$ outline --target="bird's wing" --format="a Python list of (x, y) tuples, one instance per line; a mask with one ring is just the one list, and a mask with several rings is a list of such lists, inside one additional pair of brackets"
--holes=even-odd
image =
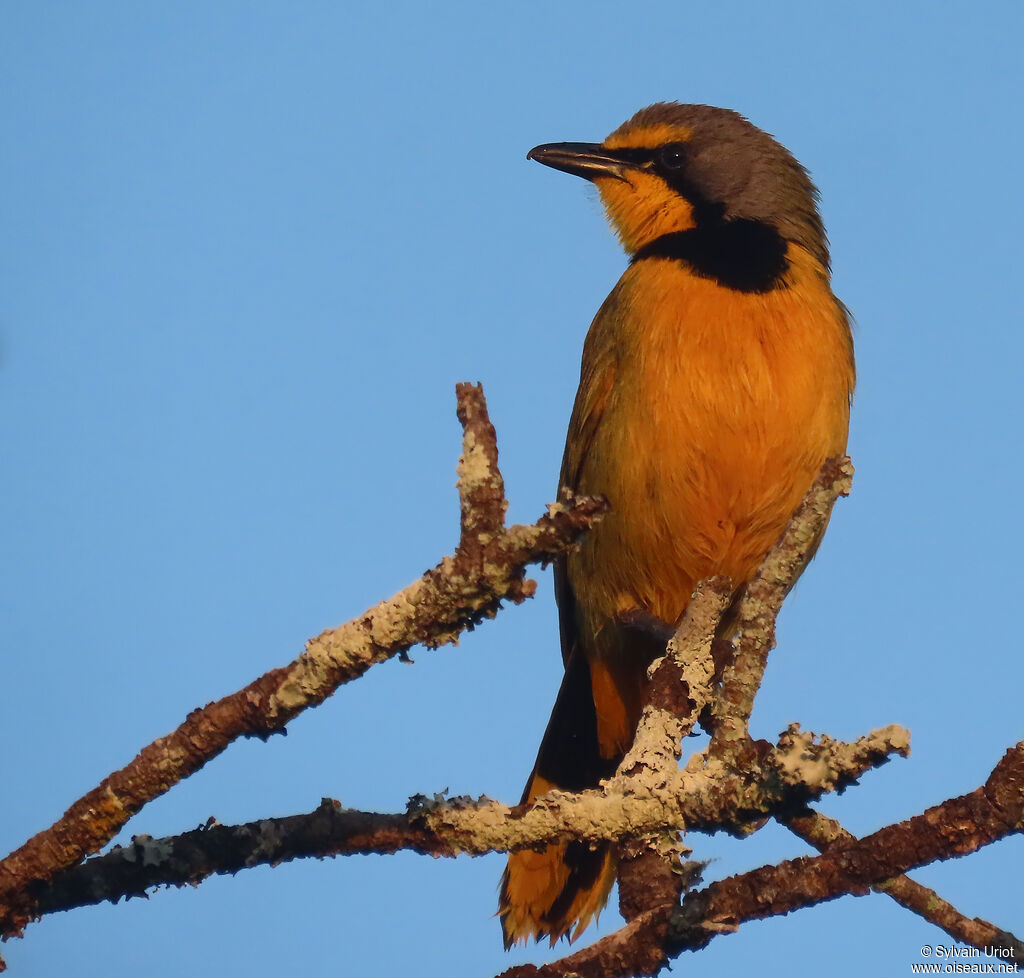
[[(560, 475), (559, 487), (575, 492), (585, 491), (583, 470), (614, 388), (618, 364), (617, 337), (615, 327), (619, 290), (615, 288), (594, 318), (584, 346), (580, 381), (568, 430)], [(577, 633), (574, 592), (566, 570), (566, 560), (564, 555), (555, 561), (554, 572), (555, 597), (558, 606), (563, 663), (568, 663), (574, 647)]]

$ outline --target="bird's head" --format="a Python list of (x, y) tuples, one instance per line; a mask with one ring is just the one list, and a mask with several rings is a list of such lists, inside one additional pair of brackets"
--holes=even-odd
[(537, 146), (527, 156), (544, 164), (591, 180), (597, 187), (610, 220), (628, 253), (632, 255), (664, 235), (740, 220), (772, 228), (784, 241), (799, 245), (816, 258), (824, 269), (828, 267), (828, 246), (817, 208), (817, 192), (805, 169), (780, 143), (732, 110), (697, 104), (657, 103), (638, 112), (600, 144), (554, 143)]

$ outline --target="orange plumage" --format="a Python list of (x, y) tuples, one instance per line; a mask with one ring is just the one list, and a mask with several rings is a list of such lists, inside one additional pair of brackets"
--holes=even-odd
[[(730, 110), (663, 103), (644, 109), (601, 144), (548, 144), (530, 152), (538, 161), (593, 180), (632, 263), (596, 315), (585, 344), (580, 384), (566, 442), (560, 483), (579, 493), (605, 495), (613, 510), (555, 570), (566, 673), (523, 801), (531, 801), (550, 789), (581, 790), (610, 775), (631, 743), (639, 717), (647, 666), (665, 643), (632, 623), (637, 615), (670, 624), (678, 622), (698, 581), (713, 574), (727, 574), (737, 589), (750, 579), (827, 458), (845, 452), (854, 375), (851, 333), (844, 308), (830, 290), (828, 249), (816, 207), (816, 192), (802, 167), (776, 141)], [(576, 936), (603, 906), (615, 876), (614, 849), (570, 843), (510, 855), (499, 904), (506, 946), (530, 938)]]

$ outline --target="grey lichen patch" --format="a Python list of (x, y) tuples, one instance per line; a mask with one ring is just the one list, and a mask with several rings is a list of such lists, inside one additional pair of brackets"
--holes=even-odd
[(433, 805), (420, 816), (430, 830), (442, 836), (462, 852), (475, 855), (497, 850), (511, 850), (545, 844), (562, 839), (614, 840), (661, 831), (684, 828), (684, 823), (675, 796), (670, 790), (648, 795), (621, 794), (610, 787), (608, 791), (587, 791), (576, 795), (553, 791), (539, 799), (523, 814), (514, 814), (506, 806), (493, 802), (468, 807), (454, 804)]
[(802, 731), (798, 724), (792, 724), (781, 736), (778, 745), (771, 758), (771, 764), (787, 784), (806, 787), (814, 793), (833, 790), (843, 782), (849, 782), (859, 777), (869, 769), (883, 763), (893, 754), (908, 756), (910, 747), (910, 734), (903, 728), (895, 724), (873, 732), (851, 744), (836, 740), (826, 735), (817, 738), (810, 732)]
[(783, 780), (792, 785), (803, 785), (814, 791), (825, 788), (829, 783), (834, 783), (835, 773), (830, 769), (825, 752), (815, 750), (813, 734), (800, 732), (797, 724), (790, 727), (788, 741), (784, 749), (777, 752), (774, 759)]
[(475, 432), (471, 429), (467, 429), (464, 435), (463, 444), (463, 452), (459, 459), (457, 469), (460, 488), (466, 492), (479, 485), (493, 483), (493, 473), (492, 462), (486, 447), (479, 442)]
[(683, 861), (692, 854), (692, 849), (684, 844), (681, 837), (678, 833), (661, 832), (647, 837), (644, 841), (651, 850), (655, 852), (671, 865), (674, 872), (683, 873)]
[(304, 652), (292, 663), (287, 672), (267, 698), (266, 707), (268, 717), (289, 715), (322, 698), (325, 690), (334, 684), (333, 677), (339, 669), (359, 673), (375, 662), (374, 643), (368, 636), (364, 618), (325, 632), (307, 642)]
[(139, 864), (143, 866), (158, 866), (171, 859), (174, 855), (173, 839), (167, 838), (157, 839), (149, 835), (142, 834), (133, 836), (131, 846), (123, 849), (123, 856), (126, 861)]
[(677, 768), (681, 740), (688, 733), (687, 726), (679, 718), (665, 710), (646, 707), (632, 747), (620, 764), (619, 770), (628, 776), (634, 789), (654, 791), (668, 784)]
[(306, 670), (301, 670), (304, 676), (286, 679), (268, 699), (266, 706), (268, 716), (275, 717), (285, 714), (287, 715), (299, 710), (309, 702), (309, 686), (304, 682)]
[(273, 860), (281, 850), (285, 835), (282, 827), (272, 819), (263, 819), (258, 824), (257, 830), (258, 834), (256, 843), (244, 861), (246, 866), (254, 866)]
[(911, 734), (906, 728), (893, 724), (874, 732), (869, 737), (904, 757), (909, 757), (911, 750)]
[[(495, 581), (498, 589), (513, 576), (506, 564), (495, 562), (485, 561), (483, 565), (483, 571), (485, 575)], [(485, 534), (481, 534), (481, 541), (485, 538), (490, 539), (489, 535)]]

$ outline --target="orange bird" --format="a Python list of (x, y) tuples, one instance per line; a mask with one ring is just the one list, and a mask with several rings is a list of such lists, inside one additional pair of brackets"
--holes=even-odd
[[(632, 742), (640, 714), (647, 666), (664, 648), (668, 626), (678, 622), (698, 581), (711, 575), (728, 575), (737, 591), (749, 581), (828, 457), (845, 453), (855, 372), (851, 331), (846, 309), (831, 291), (828, 244), (817, 208), (817, 192), (804, 168), (781, 144), (731, 109), (661, 102), (643, 109), (600, 144), (558, 143), (537, 146), (528, 158), (592, 181), (631, 262), (593, 320), (584, 345), (580, 383), (568, 431), (559, 483), (579, 494), (607, 496), (613, 510), (556, 569), (555, 582), (565, 674), (522, 801), (527, 804), (554, 788), (579, 792), (611, 776)], [(571, 842), (513, 853), (502, 878), (499, 908), (506, 949), (519, 940), (578, 936), (606, 902), (616, 871), (615, 847)]]

